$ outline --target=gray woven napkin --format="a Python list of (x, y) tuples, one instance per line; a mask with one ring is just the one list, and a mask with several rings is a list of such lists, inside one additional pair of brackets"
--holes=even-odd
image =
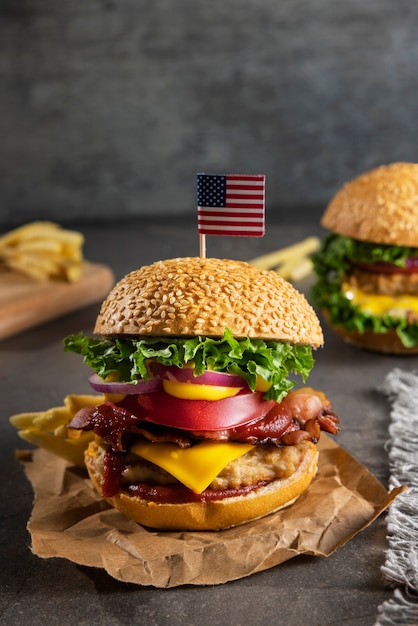
[(388, 547), (382, 571), (387, 585), (394, 588), (393, 596), (378, 607), (378, 616), (375, 626), (418, 626), (418, 371), (406, 371), (396, 368), (388, 374), (379, 390), (388, 398), (391, 408), (390, 412), (391, 420), (389, 431), (388, 452), (390, 472), (390, 489), (405, 484), (409, 489), (401, 494), (390, 504), (387, 517), (387, 533)]

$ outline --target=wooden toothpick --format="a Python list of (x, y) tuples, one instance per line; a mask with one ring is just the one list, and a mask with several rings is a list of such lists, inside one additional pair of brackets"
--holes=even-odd
[(206, 241), (204, 233), (199, 235), (200, 247), (200, 258), (206, 258)]

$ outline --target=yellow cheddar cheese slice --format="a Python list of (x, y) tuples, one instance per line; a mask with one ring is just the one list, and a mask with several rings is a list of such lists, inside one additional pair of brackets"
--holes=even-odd
[(358, 288), (353, 287), (347, 284), (343, 284), (343, 291), (346, 298), (353, 304), (357, 305), (362, 311), (378, 316), (389, 314), (395, 317), (405, 317), (407, 311), (413, 311), (418, 313), (418, 297), (406, 294), (393, 296), (382, 294), (370, 294)]
[(189, 448), (180, 448), (177, 444), (169, 442), (155, 443), (146, 441), (136, 443), (130, 448), (133, 453), (161, 467), (190, 489), (196, 493), (202, 493), (227, 464), (243, 455), (254, 447), (250, 444), (208, 441), (203, 441)]

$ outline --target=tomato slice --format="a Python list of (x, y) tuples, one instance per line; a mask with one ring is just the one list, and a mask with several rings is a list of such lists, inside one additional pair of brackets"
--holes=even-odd
[(133, 395), (128, 396), (116, 405), (124, 408), (142, 420), (174, 428), (195, 431), (214, 431), (227, 429), (250, 422), (257, 418), (264, 417), (275, 404), (275, 400), (264, 400), (262, 392), (250, 392), (244, 391), (234, 396), (215, 401), (207, 400), (194, 400), (177, 398), (162, 391), (156, 391), (149, 394)]

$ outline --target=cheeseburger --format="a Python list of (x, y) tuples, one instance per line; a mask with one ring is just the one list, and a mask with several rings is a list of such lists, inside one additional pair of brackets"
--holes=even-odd
[(331, 200), (322, 218), (321, 224), (331, 231), (324, 239), (320, 249), (313, 257), (314, 269), (317, 275), (317, 281), (313, 288), (312, 297), (314, 304), (322, 310), (329, 325), (349, 343), (378, 352), (396, 354), (418, 354), (418, 163), (396, 163), (379, 167), (361, 175), (344, 185)]
[(84, 455), (89, 475), (99, 494), (128, 517), (150, 528), (166, 530), (213, 530), (231, 527), (266, 515), (295, 501), (308, 487), (317, 470), (318, 454), (316, 446), (322, 429), (337, 434), (338, 420), (325, 394), (307, 387), (294, 390), (297, 376), (305, 382), (314, 363), (312, 351), (323, 343), (322, 330), (314, 311), (303, 296), (273, 271), (261, 271), (245, 262), (204, 258), (180, 258), (157, 262), (130, 273), (117, 284), (102, 305), (94, 330), (95, 339), (78, 334), (65, 339), (65, 349), (80, 353), (93, 371), (89, 379), (93, 389), (104, 394), (104, 401), (93, 407), (80, 409), (68, 426), (73, 431), (94, 430), (95, 439)]

